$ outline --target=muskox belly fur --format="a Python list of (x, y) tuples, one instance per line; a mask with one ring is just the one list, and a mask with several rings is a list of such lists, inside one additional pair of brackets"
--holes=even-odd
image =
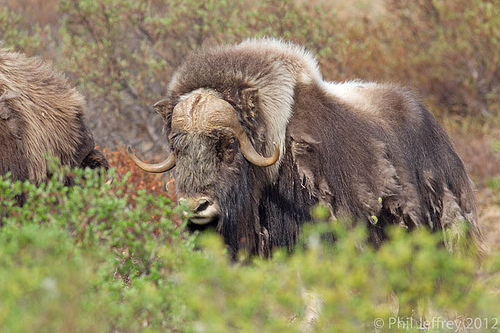
[(64, 75), (55, 70), (51, 65), (37, 58), (30, 58), (18, 53), (8, 51), (0, 48), (0, 175), (9, 172), (14, 180), (28, 180), (37, 184), (46, 180), (49, 174), (47, 157), (56, 157), (62, 165), (73, 167), (108, 168), (108, 164), (102, 153), (94, 148), (95, 143), (91, 132), (85, 124), (83, 114), (85, 106), (84, 99), (75, 89), (70, 87)]
[(371, 242), (377, 246), (386, 238), (384, 228), (392, 223), (410, 230), (424, 226), (434, 230), (444, 230), (467, 220), (470, 238), (480, 242), (482, 237), (477, 221), (473, 190), (463, 164), (443, 129), (409, 89), (397, 85), (359, 82), (333, 83), (324, 81), (313, 56), (301, 47), (272, 39), (246, 40), (236, 45), (204, 48), (189, 55), (173, 75), (164, 99), (153, 105), (164, 118), (164, 129), (172, 147), (171, 154), (166, 162), (150, 167), (134, 158), (145, 171), (162, 172), (173, 168), (178, 197), (186, 203), (192, 214), (191, 221), (199, 225), (214, 224), (234, 255), (241, 250), (268, 257), (274, 247), (293, 247), (303, 222), (311, 219), (309, 212), (313, 205), (321, 203), (329, 207), (333, 220), (347, 217), (367, 224)]

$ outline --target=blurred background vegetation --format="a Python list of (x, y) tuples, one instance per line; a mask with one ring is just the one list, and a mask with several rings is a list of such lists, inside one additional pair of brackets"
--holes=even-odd
[(426, 0), (326, 1), (256, 0), (248, 1), (150, 0), (144, 1), (122, 0), (1, 0), (0, 31), (5, 46), (54, 61), (57, 67), (65, 71), (88, 99), (90, 121), (100, 145), (112, 147), (118, 142), (141, 146), (145, 153), (163, 152), (160, 120), (150, 106), (161, 98), (172, 73), (190, 51), (205, 45), (237, 42), (250, 37), (274, 36), (303, 45), (317, 55), (325, 80), (340, 81), (356, 79), (397, 82), (416, 88), (434, 112), (440, 116), (451, 115), (494, 117), (498, 115), (500, 106), (500, 6), (493, 1), (465, 0)]
[[(500, 228), (500, 6), (497, 1), (463, 0), (312, 0), (242, 0), (238, 1), (192, 0), (0, 0), (0, 36), (3, 46), (52, 61), (88, 99), (87, 120), (98, 143), (103, 147), (118, 180), (110, 188), (88, 180), (86, 188), (65, 189), (54, 183), (42, 189), (0, 180), (0, 219), (4, 224), (0, 237), (0, 326), (10, 332), (43, 331), (192, 331), (201, 332), (306, 330), (307, 304), (321, 295), (324, 314), (315, 327), (321, 331), (333, 325), (341, 332), (373, 331), (373, 318), (380, 317), (386, 320), (400, 308), (419, 308), (429, 315), (498, 317)], [(144, 174), (133, 168), (123, 151), (123, 145), (133, 145), (145, 158), (158, 160), (165, 157), (165, 143), (162, 139), (162, 121), (150, 106), (162, 97), (172, 73), (190, 51), (204, 45), (239, 42), (248, 37), (273, 36), (301, 44), (317, 56), (325, 81), (341, 81), (354, 79), (397, 82), (414, 88), (447, 130), (476, 185), (479, 217), (493, 253), (481, 266), (472, 258), (456, 258), (436, 247), (436, 235), (397, 235), (377, 253), (363, 245), (364, 230), (337, 231), (339, 240), (333, 248), (317, 241), (318, 229), (303, 239), (304, 249), (291, 258), (278, 252), (272, 261), (258, 261), (248, 266), (228, 265), (219, 241), (209, 238), (197, 246), (206, 250), (193, 252), (194, 240), (181, 232), (182, 221), (172, 212), (173, 186), (166, 178)], [(22, 211), (12, 205), (11, 197), (20, 191), (33, 197)]]

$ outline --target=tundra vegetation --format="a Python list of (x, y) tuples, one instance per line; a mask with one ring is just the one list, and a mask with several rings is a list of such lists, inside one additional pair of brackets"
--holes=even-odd
[[(39, 186), (11, 181), (7, 175), (0, 178), (0, 307), (0, 328), (14, 332), (41, 331), (128, 332), (143, 331), (297, 331), (307, 329), (308, 305), (319, 294), (323, 309), (312, 330), (320, 331), (359, 332), (376, 331), (374, 320), (381, 317), (385, 325), (380, 331), (419, 331), (421, 320), (434, 325), (430, 331), (447, 332), (444, 321), (452, 320), (461, 330), (492, 331), (500, 330), (500, 255), (500, 41), (500, 7), (492, 0), (354, 1), (349, 6), (340, 1), (243, 1), (21, 0), (0, 0), (0, 36), (3, 46), (51, 60), (87, 98), (89, 109), (87, 120), (97, 142), (103, 146), (116, 181), (111, 185), (103, 183), (101, 176), (88, 170), (54, 170), (53, 179)], [(397, 228), (389, 230), (390, 238), (377, 251), (366, 244), (367, 231), (347, 222), (332, 224), (325, 222), (325, 213), (320, 206), (311, 214), (317, 222), (306, 227), (293, 255), (278, 249), (270, 260), (255, 258), (244, 264), (228, 264), (227, 250), (216, 235), (197, 237), (182, 232), (183, 220), (178, 218), (171, 184), (161, 176), (146, 175), (133, 167), (120, 144), (132, 144), (152, 161), (163, 158), (161, 120), (150, 105), (161, 97), (172, 73), (188, 52), (202, 45), (234, 42), (253, 36), (279, 36), (305, 46), (317, 55), (325, 80), (338, 81), (356, 79), (399, 82), (416, 88), (449, 133), (477, 188), (479, 222), (483, 224), (491, 253), (479, 261), (465, 243), (461, 254), (447, 252), (441, 245), (441, 235), (419, 230), (408, 234)], [(75, 187), (65, 187), (59, 180), (68, 171), (75, 178)], [(27, 199), (22, 208), (15, 204), (16, 195), (23, 193)], [(329, 243), (325, 235), (334, 236), (335, 244)]]

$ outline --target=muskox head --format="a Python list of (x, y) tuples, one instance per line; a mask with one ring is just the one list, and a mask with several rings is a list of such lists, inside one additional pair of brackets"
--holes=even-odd
[[(238, 118), (238, 114), (235, 109), (230, 103), (210, 92), (205, 91), (193, 93), (183, 99), (174, 107), (171, 122), (171, 129), (169, 137), (172, 147), (172, 153), (163, 162), (156, 164), (148, 164), (141, 161), (129, 151), (134, 162), (145, 171), (155, 173), (162, 173), (176, 167), (174, 173), (179, 201), (187, 206), (191, 213), (190, 221), (196, 224), (206, 224), (218, 219), (224, 215), (222, 201), (235, 201), (230, 199), (233, 193), (240, 186), (248, 187), (246, 176), (250, 164), (262, 167), (267, 167), (277, 162), (280, 154), (276, 143), (273, 155), (267, 158), (257, 152)], [(159, 101), (154, 107), (160, 107), (163, 101)]]

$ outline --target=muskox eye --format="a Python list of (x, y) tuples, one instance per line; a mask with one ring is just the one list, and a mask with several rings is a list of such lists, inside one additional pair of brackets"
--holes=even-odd
[(220, 156), (223, 161), (227, 163), (232, 163), (237, 150), (237, 142), (235, 138), (231, 137), (223, 141), (223, 142), (220, 146), (221, 148), (219, 157)]
[(232, 163), (234, 159), (235, 154), (235, 150), (233, 149), (228, 149), (223, 152), (223, 158), (226, 163)]

